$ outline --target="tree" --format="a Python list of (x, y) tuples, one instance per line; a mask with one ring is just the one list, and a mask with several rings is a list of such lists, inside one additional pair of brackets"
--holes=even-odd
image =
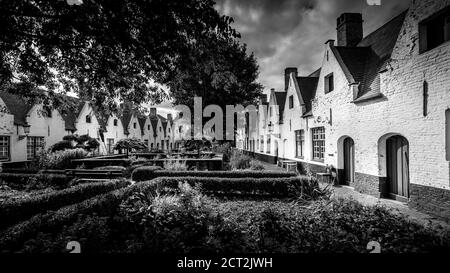
[[(185, 58), (177, 69), (177, 75), (169, 82), (170, 94), (173, 97), (175, 104), (183, 104), (189, 106), (193, 112), (194, 96), (202, 97), (203, 107), (211, 104), (215, 104), (221, 107), (224, 113), (222, 121), (226, 121), (225, 109), (226, 105), (235, 105), (240, 104), (244, 106), (255, 103), (262, 93), (262, 86), (256, 81), (259, 73), (259, 68), (254, 55), (247, 52), (246, 44), (242, 44), (236, 39), (226, 39), (215, 37), (210, 37), (207, 39), (199, 41), (196, 49), (191, 51), (191, 55)], [(206, 123), (209, 119), (204, 118), (202, 122)]]
[(100, 145), (100, 143), (96, 139), (91, 137), (88, 135), (80, 135), (82, 136), (74, 135), (66, 135), (68, 136), (64, 136), (62, 141), (55, 143), (50, 149), (52, 152), (64, 150), (71, 149), (81, 148), (89, 152), (91, 152), (97, 149)]
[(141, 150), (148, 149), (148, 148), (141, 140), (134, 138), (129, 139), (127, 138), (128, 139), (123, 139), (117, 142), (115, 146), (114, 145), (114, 150), (126, 150), (126, 155), (128, 156), (129, 151), (134, 149), (135, 150)]
[(71, 91), (78, 94), (83, 99), (91, 101), (101, 110), (105, 108), (117, 110), (117, 98), (138, 104), (150, 101), (157, 102), (165, 97), (164, 92), (152, 83), (165, 84), (175, 75), (180, 62), (197, 47), (197, 43), (207, 37), (219, 37), (225, 39), (239, 37), (238, 33), (230, 26), (232, 19), (226, 16), (221, 16), (214, 8), (214, 0), (94, 0), (72, 1), (77, 5), (68, 5), (66, 1), (2, 0), (0, 6), (0, 88), (19, 95), (33, 102), (59, 108), (74, 107), (73, 102), (67, 101), (61, 93)]
[(189, 106), (193, 106), (193, 99), (196, 95), (202, 97), (203, 105), (216, 104), (223, 108), (227, 105), (233, 105), (240, 104), (245, 105), (253, 103), (262, 94), (262, 86), (256, 82), (259, 72), (259, 68), (256, 60), (253, 54), (248, 54), (246, 45), (241, 44), (237, 39), (225, 39), (212, 36), (198, 42), (195, 50), (191, 50), (189, 55), (182, 60), (176, 70), (176, 76), (169, 81), (170, 95), (173, 97), (175, 104), (183, 104)]

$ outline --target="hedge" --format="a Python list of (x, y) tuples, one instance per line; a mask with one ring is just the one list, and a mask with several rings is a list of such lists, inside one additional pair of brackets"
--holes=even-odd
[(132, 174), (132, 180), (137, 182), (149, 180), (159, 177), (211, 177), (234, 178), (243, 178), (247, 177), (256, 178), (283, 178), (294, 177), (298, 175), (296, 173), (280, 172), (258, 171), (172, 171), (158, 170), (152, 167), (139, 167), (134, 170)]
[(98, 183), (82, 184), (59, 191), (37, 195), (22, 199), (8, 200), (0, 204), (0, 230), (32, 216), (49, 210), (54, 210), (69, 205), (77, 203), (97, 195), (101, 194), (127, 186), (130, 182), (122, 180), (118, 180), (105, 183), (103, 182)]
[(201, 191), (206, 194), (225, 196), (265, 197), (276, 198), (293, 198), (300, 197), (304, 199), (315, 199), (322, 194), (316, 179), (305, 176), (281, 178), (252, 178), (248, 177), (238, 178), (208, 177), (160, 177), (153, 180), (161, 189), (166, 188), (177, 190), (179, 183), (187, 183), (193, 186), (200, 186)]
[(36, 237), (37, 233), (61, 228), (65, 225), (69, 225), (77, 220), (78, 216), (84, 214), (96, 213), (100, 215), (113, 215), (121, 202), (127, 197), (135, 191), (144, 191), (156, 189), (156, 184), (152, 181), (147, 181), (107, 192), (83, 201), (79, 203), (69, 205), (61, 208), (55, 211), (48, 211), (34, 216), (27, 220), (8, 228), (1, 233), (0, 238), (0, 252), (6, 252), (13, 251), (22, 246), (25, 241)]
[(30, 179), (35, 178), (48, 186), (67, 187), (69, 183), (73, 178), (73, 177), (60, 174), (53, 174), (45, 173), (33, 174), (25, 173), (27, 174), (9, 173), (0, 173), (0, 181), (2, 181), (8, 185), (26, 186), (30, 180)]

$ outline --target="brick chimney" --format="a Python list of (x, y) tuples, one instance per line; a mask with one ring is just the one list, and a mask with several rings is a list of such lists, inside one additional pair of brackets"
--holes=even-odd
[(157, 109), (152, 107), (151, 109), (150, 107), (150, 118), (155, 118), (157, 115)]
[(337, 20), (337, 42), (338, 46), (343, 46), (352, 47), (357, 45), (363, 38), (363, 23), (362, 14), (358, 13), (343, 13)]
[(293, 73), (295, 74), (295, 78), (296, 77), (298, 76), (298, 72), (297, 68), (293, 67), (289, 67), (285, 69), (285, 91), (287, 91), (289, 84), (290, 75)]
[(173, 117), (171, 113), (168, 113), (167, 115), (167, 119), (170, 121), (174, 120), (173, 119)]

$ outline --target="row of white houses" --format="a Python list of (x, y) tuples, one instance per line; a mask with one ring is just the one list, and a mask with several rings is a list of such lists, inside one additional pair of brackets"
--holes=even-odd
[(258, 111), (258, 127), (253, 133), (247, 128), (240, 131), (237, 140), (237, 147), (261, 159), (273, 162), (285, 160), (295, 162), (301, 168), (309, 167), (313, 172), (324, 173), (327, 165), (337, 170), (338, 184), (350, 186), (361, 192), (381, 197), (407, 201), (411, 206), (450, 218), (450, 1), (446, 0), (412, 1), (409, 8), (364, 38), (362, 14), (344, 13), (337, 20), (337, 46), (335, 40), (327, 40), (324, 46), (322, 64), (319, 69), (308, 75), (300, 76), (296, 68), (286, 68), (285, 73), (285, 89), (280, 91), (272, 90), (269, 98), (261, 97), (260, 105), (267, 105), (267, 111)]
[(107, 114), (98, 111), (89, 102), (77, 101), (78, 106), (75, 112), (62, 115), (58, 110), (44, 111), (42, 105), (29, 105), (22, 99), (15, 95), (0, 91), (0, 162), (14, 162), (31, 160), (35, 158), (39, 150), (43, 147), (47, 148), (62, 140), (64, 136), (73, 134), (82, 135), (87, 135), (98, 140), (100, 144), (98, 153), (104, 155), (116, 153), (113, 148), (119, 140), (127, 138), (136, 138), (142, 140), (150, 150), (156, 150), (169, 151), (174, 149), (174, 134), (173, 130), (174, 122), (170, 113), (166, 118), (158, 114), (156, 108), (150, 108), (150, 115), (139, 114), (128, 104), (123, 104), (124, 110), (120, 118), (115, 113)]

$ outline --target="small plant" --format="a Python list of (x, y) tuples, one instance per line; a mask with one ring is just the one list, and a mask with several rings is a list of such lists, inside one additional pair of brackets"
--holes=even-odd
[(164, 168), (165, 170), (176, 171), (187, 171), (188, 169), (186, 162), (187, 161), (175, 160), (172, 160), (164, 162)]
[(233, 151), (232, 155), (230, 159), (230, 164), (233, 170), (241, 170), (248, 169), (250, 168), (252, 159), (248, 156), (243, 154), (243, 153), (237, 151)]
[(250, 163), (250, 169), (253, 170), (265, 170), (265, 168), (263, 164), (255, 160), (252, 160)]
[(37, 162), (39, 169), (54, 169), (59, 170), (68, 169), (72, 167), (72, 160), (78, 159), (82, 159), (86, 157), (88, 153), (83, 149), (78, 148), (78, 149), (59, 151), (52, 153), (48, 151), (42, 151), (38, 156)]

